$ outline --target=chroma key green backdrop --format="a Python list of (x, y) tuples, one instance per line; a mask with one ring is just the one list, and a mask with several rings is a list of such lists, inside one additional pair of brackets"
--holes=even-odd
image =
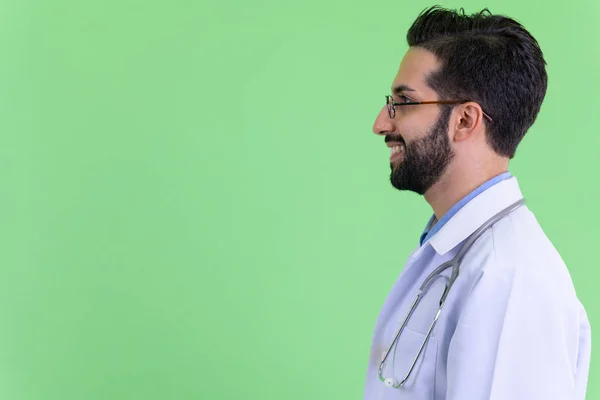
[[(406, 49), (405, 32), (419, 12), (434, 3), (320, 0), (280, 1), (7, 0), (0, 2), (0, 234), (0, 398), (9, 400), (200, 399), (361, 399), (372, 331), (379, 309), (432, 212), (419, 196), (395, 191), (389, 183), (389, 151), (371, 129)], [(440, 5), (474, 12), (486, 7), (520, 20), (540, 42), (548, 61), (549, 89), (539, 118), (527, 135), (511, 165), (532, 210), (567, 263), (580, 298), (589, 313), (595, 342), (600, 318), (598, 245), (599, 156), (598, 105), (600, 58), (600, 1), (576, 0), (565, 3), (511, 0), (440, 1)], [(600, 360), (594, 351), (589, 379), (588, 399), (600, 399)]]

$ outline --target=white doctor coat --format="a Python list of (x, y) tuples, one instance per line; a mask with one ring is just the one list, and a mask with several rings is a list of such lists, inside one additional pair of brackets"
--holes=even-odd
[[(406, 265), (384, 303), (374, 329), (363, 399), (461, 400), (585, 400), (591, 345), (590, 325), (584, 308), (578, 299), (566, 266), (529, 209), (523, 205), (485, 231), (467, 253), (460, 267), (460, 273), (450, 292), (428, 344), (405, 386), (397, 389), (385, 386), (379, 379), (377, 372), (381, 360), (406, 314), (422, 282), (435, 268), (455, 255), (467, 237), (492, 216), (522, 198), (516, 178), (512, 177), (492, 186), (466, 204), (433, 236), (410, 255)], [(384, 374), (400, 382), (417, 352), (437, 309), (442, 286), (434, 285), (415, 311), (394, 352), (390, 354)]]

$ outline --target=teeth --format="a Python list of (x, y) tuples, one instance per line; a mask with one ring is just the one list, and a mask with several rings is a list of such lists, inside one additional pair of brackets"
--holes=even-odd
[(391, 148), (391, 154), (395, 154), (403, 151), (404, 149), (404, 147), (402, 146), (395, 146)]

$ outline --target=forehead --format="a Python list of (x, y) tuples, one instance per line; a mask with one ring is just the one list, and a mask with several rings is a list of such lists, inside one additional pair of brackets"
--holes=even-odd
[(434, 54), (424, 49), (417, 47), (411, 47), (406, 53), (402, 60), (398, 71), (393, 81), (392, 88), (399, 86), (407, 86), (422, 94), (432, 95), (436, 93), (427, 85), (426, 80), (428, 75), (437, 70), (441, 65)]

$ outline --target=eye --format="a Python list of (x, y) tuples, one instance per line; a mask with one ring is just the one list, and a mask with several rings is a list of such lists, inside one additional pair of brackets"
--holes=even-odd
[(412, 100), (407, 97), (403, 95), (400, 95), (399, 98), (399, 103), (405, 103), (412, 102)]

